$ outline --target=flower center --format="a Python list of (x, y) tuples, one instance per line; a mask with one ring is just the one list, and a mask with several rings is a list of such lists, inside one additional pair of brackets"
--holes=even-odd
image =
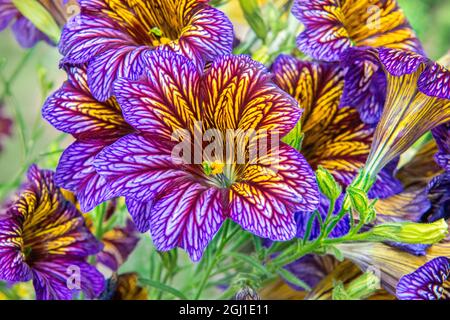
[(235, 180), (232, 167), (231, 166), (219, 161), (210, 162), (205, 160), (202, 165), (204, 174), (211, 185), (213, 185), (219, 188), (229, 188), (233, 184)]

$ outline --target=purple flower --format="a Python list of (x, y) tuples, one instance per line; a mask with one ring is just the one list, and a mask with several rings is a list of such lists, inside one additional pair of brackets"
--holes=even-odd
[(59, 186), (75, 193), (79, 202), (82, 211), (87, 212), (106, 199), (106, 194), (108, 190), (108, 184), (105, 179), (98, 175), (93, 166), (93, 160), (100, 151), (120, 138), (133, 131), (123, 118), (121, 110), (115, 99), (112, 98), (105, 102), (100, 102), (94, 98), (87, 84), (87, 75), (84, 67), (67, 67), (68, 79), (59, 90), (47, 99), (42, 110), (43, 117), (55, 127), (62, 131), (73, 135), (77, 140), (64, 151), (56, 170), (55, 181)]
[(81, 290), (90, 298), (96, 298), (104, 289), (104, 278), (97, 270), (86, 261), (88, 256), (98, 253), (101, 249), (101, 243), (95, 239), (86, 226), (84, 217), (71, 202), (67, 201), (55, 185), (52, 172), (38, 169), (34, 164), (28, 171), (28, 181), (23, 187), (19, 196), (0, 217), (0, 279), (13, 282), (24, 282), (32, 280), (36, 293), (36, 297), (41, 300), (58, 299), (68, 300)]
[[(318, 189), (312, 170), (302, 155), (292, 148), (281, 143), (279, 148), (270, 148), (264, 156), (260, 151), (258, 156), (251, 164), (245, 143), (243, 153), (246, 157), (242, 163), (237, 162), (242, 153), (225, 159), (226, 146), (234, 145), (231, 141), (221, 144), (215, 152), (210, 154), (200, 146), (200, 153), (196, 152), (199, 147), (196, 136), (208, 132), (224, 137), (227, 131), (244, 133), (253, 130), (262, 138), (267, 138), (267, 145), (273, 146), (276, 142), (274, 136), (281, 138), (291, 131), (301, 114), (296, 101), (272, 83), (270, 75), (262, 65), (244, 56), (224, 56), (214, 61), (205, 74), (201, 74), (193, 63), (185, 57), (170, 52), (154, 51), (146, 56), (147, 63), (145, 75), (137, 81), (122, 79), (115, 82), (114, 91), (127, 121), (139, 132), (128, 135), (103, 150), (96, 158), (94, 164), (97, 170), (110, 184), (109, 197), (126, 196), (128, 208), (141, 232), (150, 231), (157, 250), (165, 251), (178, 247), (186, 249), (193, 260), (199, 260), (206, 246), (219, 229), (225, 219), (230, 218), (247, 230), (259, 236), (281, 241), (294, 238), (296, 231), (294, 212), (314, 210), (318, 204)], [(182, 141), (191, 151), (183, 150), (183, 157), (174, 151), (179, 144), (173, 140), (173, 133), (184, 133)], [(198, 153), (202, 159), (196, 160)]]
[(198, 69), (203, 68), (205, 62), (211, 61), (219, 55), (231, 52), (233, 40), (233, 28), (231, 23), (222, 12), (212, 7), (204, 1), (186, 0), (144, 0), (131, 2), (123, 0), (113, 2), (102, 0), (80, 0), (81, 13), (77, 20), (79, 25), (71, 24), (66, 26), (63, 31), (60, 44), (60, 51), (64, 55), (63, 64), (88, 64), (88, 82), (94, 96), (101, 101), (107, 100), (112, 94), (112, 85), (115, 80), (123, 77), (136, 80), (143, 71), (145, 53), (154, 50), (169, 50), (185, 56), (192, 60)]
[(404, 276), (400, 280), (396, 289), (396, 295), (398, 299), (405, 300), (450, 300), (450, 259), (447, 257), (438, 257), (428, 262), (412, 273)]
[(305, 26), (305, 30), (298, 36), (297, 45), (301, 50), (315, 59), (329, 61), (339, 61), (341, 55), (347, 48), (363, 46), (395, 48), (423, 53), (422, 47), (403, 12), (398, 6), (396, 0), (295, 0), (292, 12)]

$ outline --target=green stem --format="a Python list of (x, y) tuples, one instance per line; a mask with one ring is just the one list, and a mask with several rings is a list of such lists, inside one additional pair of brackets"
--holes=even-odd
[(206, 272), (205, 272), (201, 281), (198, 289), (194, 297), (194, 300), (198, 300), (200, 297), (214, 268), (215, 268), (218, 262), (220, 261), (222, 252), (225, 247), (226, 243), (231, 239), (227, 235), (230, 222), (228, 219), (225, 223), (223, 232), (222, 233), (221, 240), (219, 245), (215, 253), (214, 252), (214, 257), (212, 261), (208, 266)]

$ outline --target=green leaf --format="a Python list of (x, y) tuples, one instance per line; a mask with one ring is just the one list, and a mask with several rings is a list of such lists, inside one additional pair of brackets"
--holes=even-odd
[(143, 284), (159, 290), (162, 292), (165, 292), (170, 294), (182, 300), (189, 300), (183, 293), (176, 289), (160, 282), (148, 279), (144, 279), (140, 278), (139, 281)]
[(247, 255), (235, 252), (230, 253), (231, 256), (239, 260), (243, 261), (252, 266), (264, 274), (268, 275), (272, 275), (271, 274), (259, 261), (252, 257)]
[(239, 0), (239, 2), (245, 17), (249, 25), (255, 33), (259, 39), (264, 41), (267, 35), (268, 31), (264, 21), (262, 18), (260, 9), (258, 5), (258, 0)]
[(287, 270), (283, 268), (277, 271), (277, 274), (281, 276), (284, 280), (297, 286), (302, 288), (307, 291), (311, 291), (311, 287), (292, 273)]
[(61, 31), (58, 25), (52, 16), (39, 1), (35, 0), (12, 0), (13, 3), (23, 16), (24, 16), (33, 23), (34, 26), (49, 37), (55, 44), (59, 42)]

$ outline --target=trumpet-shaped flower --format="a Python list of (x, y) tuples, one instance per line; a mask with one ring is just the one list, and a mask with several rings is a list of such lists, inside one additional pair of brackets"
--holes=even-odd
[(438, 257), (428, 262), (412, 273), (404, 276), (400, 280), (396, 289), (396, 294), (399, 299), (404, 300), (450, 300), (450, 259), (447, 257)]
[(93, 165), (94, 158), (102, 149), (134, 130), (123, 119), (121, 110), (114, 98), (104, 102), (100, 102), (93, 97), (87, 83), (87, 75), (84, 67), (67, 67), (68, 79), (59, 90), (47, 99), (42, 110), (43, 117), (56, 128), (66, 133), (73, 135), (76, 141), (64, 151), (56, 170), (55, 181), (61, 187), (71, 191), (75, 194), (83, 212), (87, 212), (91, 210), (97, 205), (105, 200), (108, 187), (106, 180), (97, 174)]
[[(372, 125), (363, 124), (356, 109), (351, 105), (339, 108), (344, 86), (344, 71), (336, 64), (303, 61), (289, 56), (281, 56), (275, 62), (272, 68), (276, 84), (297, 100), (300, 106), (304, 111), (301, 120), (301, 130), (304, 134), (301, 146), (302, 152), (315, 170), (320, 166), (331, 172), (336, 180), (344, 187), (350, 184), (364, 164), (368, 157), (375, 129)], [(373, 197), (385, 198), (402, 190), (401, 184), (393, 177), (392, 173), (396, 166), (394, 162), (392, 168), (388, 167), (379, 174), (377, 182), (369, 193)]]
[(410, 52), (400, 50), (383, 48), (376, 51), (376, 55), (386, 71), (387, 77), (387, 97), (382, 116), (376, 130), (371, 150), (366, 165), (366, 170), (371, 179), (375, 178), (382, 168), (405, 151), (426, 132), (445, 123), (450, 121), (450, 72), (438, 64), (432, 62), (420, 55)]
[(305, 26), (305, 30), (298, 36), (297, 45), (302, 51), (319, 60), (332, 61), (338, 61), (342, 53), (351, 46), (363, 46), (397, 48), (419, 52), (422, 52), (422, 47), (403, 12), (398, 6), (396, 0), (295, 0), (292, 12)]
[[(319, 202), (318, 189), (312, 170), (302, 155), (292, 148), (282, 143), (276, 148), (278, 141), (275, 137), (283, 137), (294, 127), (301, 114), (295, 100), (273, 84), (268, 73), (262, 65), (244, 56), (224, 56), (214, 61), (205, 74), (200, 74), (194, 64), (184, 57), (170, 52), (152, 52), (147, 55), (146, 75), (137, 81), (122, 79), (115, 82), (114, 91), (126, 119), (138, 132), (124, 137), (103, 151), (97, 156), (94, 164), (98, 172), (109, 181), (111, 191), (108, 196), (126, 196), (129, 209), (140, 231), (150, 230), (154, 243), (159, 250), (166, 251), (178, 246), (187, 250), (193, 260), (199, 260), (205, 247), (219, 229), (225, 219), (230, 218), (247, 230), (259, 236), (276, 240), (288, 240), (296, 235), (295, 212), (315, 210)], [(240, 133), (248, 131), (255, 132), (259, 142), (266, 140), (268, 148), (261, 148), (255, 158), (251, 157), (250, 146), (256, 146), (254, 139), (239, 139), (235, 136), (229, 137), (228, 133)], [(226, 142), (215, 147), (213, 152), (208, 152), (208, 131), (218, 134), (213, 138)], [(179, 150), (180, 131), (185, 149)], [(179, 137), (174, 141), (174, 133)]]
[(64, 56), (63, 63), (76, 64), (88, 63), (88, 74), (89, 84), (94, 96), (99, 100), (104, 101), (112, 96), (112, 85), (115, 80), (121, 77), (137, 79), (143, 71), (145, 53), (154, 50), (169, 50), (184, 55), (193, 61), (198, 68), (202, 68), (204, 63), (211, 61), (218, 55), (230, 53), (234, 39), (232, 24), (223, 13), (212, 7), (204, 1), (190, 0), (143, 0), (139, 1), (117, 0), (104, 0), (98, 1), (80, 0), (81, 12), (77, 20), (79, 25), (66, 26), (62, 34), (60, 45), (60, 51)]
[(104, 290), (104, 278), (97, 270), (86, 261), (88, 256), (98, 253), (101, 249), (101, 245), (90, 232), (85, 224), (84, 218), (71, 202), (67, 201), (54, 183), (52, 172), (39, 169), (33, 165), (28, 171), (28, 182), (23, 188), (19, 196), (0, 217), (0, 278), (12, 282), (22, 282), (32, 280), (38, 299), (71, 299), (75, 293), (82, 291), (92, 298), (96, 297)]

